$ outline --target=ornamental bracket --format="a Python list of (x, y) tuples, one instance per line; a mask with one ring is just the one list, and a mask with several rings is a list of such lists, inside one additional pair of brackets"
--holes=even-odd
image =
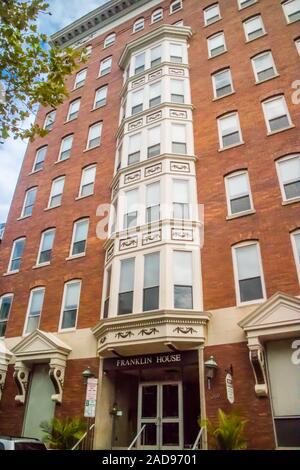
[(266, 373), (266, 367), (263, 347), (260, 344), (255, 347), (250, 349), (249, 355), (251, 364), (254, 374), (256, 384), (255, 385), (255, 392), (258, 397), (264, 397), (268, 396), (268, 389)]
[(57, 403), (61, 404), (62, 402), (63, 389), (65, 372), (66, 363), (65, 360), (63, 360), (56, 358), (54, 358), (50, 360), (49, 369), (49, 376), (54, 386), (55, 392), (56, 393), (51, 396), (51, 400)]
[(16, 383), (18, 390), (19, 394), (15, 396), (15, 401), (20, 402), (18, 403), (24, 404), (26, 399), (26, 394), (28, 386), (29, 376), (30, 372), (30, 368), (26, 366), (23, 362), (16, 362), (15, 366), (14, 379)]

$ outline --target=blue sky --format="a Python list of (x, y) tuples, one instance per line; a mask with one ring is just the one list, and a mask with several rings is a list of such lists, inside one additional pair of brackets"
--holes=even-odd
[[(27, 144), (27, 141), (8, 139), (4, 144), (0, 144), (0, 223), (5, 222), (7, 217), (12, 198)], [(65, 26), (92, 10), (102, 5), (106, 0), (48, 0), (50, 10), (53, 15), (41, 15), (38, 24), (40, 31), (50, 35)]]

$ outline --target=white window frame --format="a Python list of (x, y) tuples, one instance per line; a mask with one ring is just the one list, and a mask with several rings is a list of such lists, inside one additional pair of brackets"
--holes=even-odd
[[(53, 111), (48, 112), (45, 117), (43, 128), (43, 129), (47, 129), (49, 131), (51, 131), (55, 122), (56, 116), (56, 110), (51, 110)], [(51, 125), (50, 129), (48, 129), (47, 128), (48, 124), (47, 122), (51, 115), (54, 115), (54, 119), (52, 121), (50, 125)]]
[(41, 234), (41, 235), (39, 247), (38, 253), (36, 261), (36, 266), (45, 266), (50, 264), (51, 262), (52, 261), (48, 261), (40, 263), (39, 262), (42, 247), (45, 234), (49, 232), (54, 232), (52, 248), (51, 251), (53, 250), (53, 244), (54, 246), (56, 228), (53, 228), (55, 227), (44, 230)]
[[(156, 10), (152, 12), (151, 17), (151, 24), (155, 23), (162, 20), (163, 18), (163, 8), (160, 8), (156, 9)], [(161, 16), (158, 16), (156, 19), (156, 15), (159, 15)]]
[[(75, 90), (80, 88), (85, 85), (86, 80), (87, 76), (87, 68), (85, 68), (79, 71), (78, 71), (75, 77), (74, 85), (73, 89)], [(79, 80), (80, 75), (82, 74), (85, 73), (84, 75), (84, 79), (83, 80)], [(84, 83), (81, 83), (82, 82)]]
[(289, 21), (289, 19), (288, 14), (287, 14), (285, 6), (286, 5), (293, 2), (295, 0), (288, 0), (284, 2), (282, 2), (282, 6), (285, 17), (288, 24), (291, 24), (297, 21), (299, 20)]
[(62, 199), (64, 190), (64, 185), (63, 186), (63, 190), (61, 194), (62, 195), (61, 199), (61, 203), (57, 205), (51, 206), (50, 205), (51, 200), (53, 196), (52, 195), (53, 187), (55, 182), (60, 180), (64, 180), (64, 184), (65, 184), (65, 176), (60, 176), (62, 177), (58, 177), (52, 180), (50, 192), (47, 208), (50, 209), (58, 207), (60, 207), (62, 203)]
[(298, 38), (296, 38), (295, 41), (296, 50), (297, 50), (299, 57), (300, 55), (300, 37)]
[(284, 157), (279, 159), (275, 162), (278, 179), (282, 197), (283, 202), (287, 202), (291, 201), (292, 202), (299, 199), (299, 197), (291, 198), (287, 198), (285, 193), (284, 184), (281, 177), (280, 168), (280, 163), (297, 158), (299, 158), (300, 160), (300, 152), (299, 154), (295, 153), (297, 154), (290, 154)]
[[(108, 86), (109, 85), (103, 85), (95, 91), (95, 94), (93, 106), (93, 110), (96, 109), (98, 109), (106, 105), (107, 104)], [(96, 107), (97, 100), (96, 100), (98, 92), (100, 92), (100, 90), (104, 90), (106, 91), (105, 96), (105, 103), (100, 106)]]
[[(0, 308), (1, 310), (2, 303), (4, 298), (7, 297), (11, 297), (11, 301), (9, 310), (8, 315), (6, 321), (6, 325), (5, 332), (6, 330), (9, 319), (12, 307), (14, 298), (14, 294), (9, 292), (7, 293), (5, 293), (0, 296)], [(0, 336), (0, 338), (5, 338), (5, 334), (4, 336)], [(1, 323), (4, 322), (2, 319)]]
[(247, 5), (242, 6), (244, 5), (242, 5), (241, 0), (238, 0), (238, 9), (241, 10), (242, 10), (257, 3), (258, 0), (248, 0), (252, 2)]
[[(257, 84), (262, 83), (269, 80), (273, 79), (273, 78), (278, 76), (278, 72), (276, 67), (272, 52), (270, 51), (266, 51), (262, 53), (260, 53), (251, 58), (251, 62), (254, 75), (255, 79), (255, 81)], [(264, 56), (267, 55), (271, 57), (271, 61), (274, 69), (274, 75), (271, 77), (261, 80), (259, 80), (258, 74), (255, 65), (255, 60), (260, 57)]]
[[(291, 119), (289, 111), (286, 103), (285, 96), (283, 95), (278, 95), (278, 96), (267, 99), (262, 102), (262, 107), (268, 134), (274, 134), (290, 128), (293, 125)], [(272, 131), (270, 127), (269, 121), (266, 112), (264, 104), (277, 100), (281, 98), (283, 102), (287, 117), (289, 122), (289, 126), (276, 130)]]
[(142, 18), (139, 18), (134, 22), (132, 30), (133, 33), (136, 33), (143, 30), (145, 26), (145, 21), (144, 17), (140, 17)]
[[(203, 13), (205, 26), (209, 26), (209, 25), (213, 24), (221, 19), (222, 17), (221, 18), (220, 6), (218, 2), (215, 3), (210, 5), (203, 10)], [(207, 11), (208, 13), (211, 9), (216, 7), (217, 5), (218, 9), (218, 18), (213, 21), (209, 22), (208, 23), (207, 15)]]
[[(219, 146), (220, 146), (219, 150), (228, 149), (233, 148), (240, 145), (244, 143), (243, 138), (240, 122), (239, 115), (238, 111), (234, 111), (236, 112), (229, 113), (218, 118), (217, 119), (218, 132), (219, 140)], [(239, 131), (240, 141), (236, 143), (226, 146), (223, 145), (223, 140), (222, 136), (221, 123), (220, 125), (221, 120), (231, 116), (233, 116), (234, 115), (238, 116), (237, 117), (237, 130)]]
[(300, 285), (300, 254), (298, 255), (295, 237), (296, 237), (297, 234), (300, 238), (300, 229), (298, 229), (290, 233), (291, 238), (292, 248), (295, 262), (296, 268), (299, 283)]
[[(245, 37), (247, 42), (250, 42), (260, 38), (261, 37), (266, 34), (266, 31), (261, 13), (256, 15), (243, 21), (243, 25)], [(260, 18), (261, 23), (262, 27), (262, 31), (263, 31), (261, 35), (254, 38), (249, 38), (246, 27), (247, 23), (249, 23), (258, 18)]]
[[(86, 146), (86, 150), (91, 150), (97, 148), (101, 145), (102, 135), (103, 125), (103, 121), (99, 121), (89, 126), (87, 141)], [(91, 129), (97, 126), (100, 125), (100, 129), (99, 138), (100, 140), (98, 144), (94, 146), (89, 146), (90, 141), (94, 140), (95, 139), (90, 139)]]
[[(11, 274), (12, 273), (17, 273), (21, 270), (20, 269), (14, 270), (11, 269), (12, 259), (13, 261), (13, 255), (15, 248), (16, 243), (22, 240), (24, 240), (26, 244), (26, 237), (21, 237), (14, 240), (13, 243), (10, 255), (10, 259), (9, 260), (7, 273)], [(21, 263), (23, 257), (25, 248), (25, 244), (24, 243), (23, 253), (21, 259)]]
[[(249, 175), (248, 170), (243, 170), (239, 171), (236, 171), (225, 176), (224, 178), (226, 197), (227, 206), (227, 210), (228, 216), (233, 217), (238, 217), (254, 211), (254, 207), (253, 203), (252, 194)], [(250, 202), (250, 207), (248, 210), (232, 213), (231, 209), (229, 189), (229, 185), (228, 182), (230, 178), (233, 178), (241, 175), (245, 175), (247, 180), (248, 188), (248, 194)]]
[(104, 44), (103, 47), (104, 49), (109, 47), (113, 45), (115, 43), (116, 39), (116, 33), (112, 32), (114, 33), (110, 33), (104, 40)]
[[(59, 332), (68, 331), (72, 331), (76, 330), (77, 326), (79, 309), (80, 309), (80, 302), (81, 294), (82, 280), (80, 279), (74, 279), (72, 280), (67, 282), (66, 281), (64, 285), (63, 296), (61, 306), (60, 316), (59, 325)], [(76, 317), (75, 326), (70, 328), (62, 328), (63, 318), (64, 309), (66, 296), (67, 286), (68, 285), (72, 284), (75, 283), (79, 283), (79, 287), (78, 304), (76, 313)]]
[[(72, 151), (73, 142), (74, 138), (74, 134), (69, 134), (65, 136), (61, 139), (61, 141), (60, 148), (57, 161), (58, 162), (64, 161), (69, 159)], [(71, 146), (68, 150), (70, 151), (70, 155), (63, 159), (61, 158), (63, 150), (64, 141), (68, 139), (68, 138), (72, 137), (72, 141)]]
[(35, 196), (33, 205), (32, 206), (32, 212), (35, 204), (37, 193), (38, 186), (37, 188), (37, 185), (26, 190), (24, 199), (22, 209), (20, 218), (27, 218), (32, 216), (32, 213), (27, 215), (24, 214), (25, 209), (27, 200), (30, 192), (35, 192)]
[[(101, 61), (100, 63), (98, 77), (100, 77), (105, 76), (111, 72), (112, 66), (112, 56), (109, 56), (102, 60)], [(110, 64), (110, 66), (108, 67), (103, 67), (108, 61)], [(103, 69), (106, 72), (104, 73), (103, 74)], [(109, 71), (106, 71), (107, 70)]]
[[(96, 177), (96, 169), (97, 165), (96, 164), (92, 164), (87, 166), (82, 169), (81, 177), (79, 189), (78, 198), (84, 198), (90, 196), (91, 196), (94, 194), (94, 190)], [(93, 183), (93, 192), (87, 195), (81, 195), (83, 186), (84, 175), (86, 171), (91, 169), (94, 168), (95, 168), (95, 177)]]
[(33, 295), (34, 295), (34, 292), (40, 291), (44, 291), (44, 294), (42, 307), (39, 315), (39, 319), (37, 327), (37, 329), (39, 328), (41, 317), (44, 305), (45, 290), (46, 290), (44, 286), (39, 286), (41, 287), (38, 287), (31, 289), (27, 306), (26, 315), (23, 330), (23, 336), (27, 336), (33, 332), (26, 332), (29, 320), (29, 315), (31, 307)]
[[(259, 241), (255, 241), (246, 241), (235, 245), (231, 247), (232, 249), (232, 258), (233, 262), (234, 280), (235, 285), (236, 305), (239, 306), (243, 306), (261, 303), (266, 300), (266, 289), (262, 261), (261, 254), (260, 245)], [(239, 248), (245, 247), (252, 245), (256, 245), (257, 249), (259, 265), (261, 280), (263, 297), (261, 299), (257, 299), (248, 301), (241, 301), (240, 298), (239, 280), (238, 273), (238, 269), (236, 251)]]
[[(214, 98), (215, 100), (220, 99), (224, 97), (228, 96), (234, 93), (235, 89), (234, 91), (232, 76), (232, 75), (230, 67), (227, 67), (227, 68), (220, 70), (216, 72), (211, 75), (213, 88), (213, 92)], [(228, 71), (229, 71), (230, 78), (231, 90), (230, 92), (220, 96), (217, 96), (217, 92), (216, 85), (215, 77), (220, 74), (225, 72)]]
[[(48, 145), (44, 145), (36, 150), (35, 157), (31, 173), (35, 173), (42, 170), (43, 168), (46, 156), (47, 155)], [(42, 166), (41, 168), (35, 169), (35, 167), (37, 163), (37, 159), (40, 152), (45, 149), (45, 155)]]
[[(225, 36), (224, 31), (221, 31), (207, 38), (208, 57), (210, 58), (214, 58), (219, 56), (226, 52), (227, 52), (227, 48)], [(210, 47), (210, 41), (219, 36), (223, 36), (223, 38), (224, 50), (215, 55), (213, 55), (211, 54), (212, 50)]]
[[(169, 9), (169, 15), (174, 14), (179, 11), (183, 8), (182, 0), (175, 0), (171, 2)], [(179, 5), (179, 7), (174, 10), (174, 6), (175, 8), (178, 3)]]
[[(76, 220), (73, 224), (72, 236), (71, 240), (69, 252), (69, 259), (78, 258), (82, 257), (86, 255), (87, 247), (88, 236), (89, 226), (90, 225), (88, 217), (87, 217)], [(87, 222), (87, 235), (85, 241), (85, 251), (78, 254), (72, 254), (75, 237), (77, 224), (78, 224), (83, 222)]]
[[(73, 121), (73, 120), (77, 119), (79, 114), (81, 102), (81, 99), (79, 98), (76, 99), (70, 102), (67, 117), (67, 122)], [(77, 115), (76, 117), (72, 117), (72, 119), (70, 119), (71, 114), (74, 114), (72, 113), (71, 112), (72, 106), (79, 101), (79, 106), (78, 108)]]

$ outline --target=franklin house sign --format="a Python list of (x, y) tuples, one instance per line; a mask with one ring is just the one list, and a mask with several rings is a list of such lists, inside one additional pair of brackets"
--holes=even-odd
[(104, 370), (120, 370), (140, 368), (140, 367), (147, 368), (166, 368), (169, 366), (182, 366), (194, 364), (197, 364), (197, 351), (186, 351), (182, 352), (163, 353), (146, 355), (136, 356), (130, 356), (122, 358), (121, 357), (115, 358), (109, 358), (104, 360)]

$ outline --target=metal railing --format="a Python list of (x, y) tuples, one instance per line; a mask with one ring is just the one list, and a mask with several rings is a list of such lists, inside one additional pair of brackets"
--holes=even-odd
[(201, 427), (194, 443), (192, 447), (192, 451), (193, 450), (199, 449), (199, 443), (201, 439), (204, 428), (202, 427)]
[(95, 423), (93, 423), (87, 430), (74, 446), (73, 446), (71, 450), (91, 450), (93, 445), (93, 440)]
[(134, 445), (139, 437), (142, 433), (144, 430), (146, 426), (146, 424), (144, 424), (138, 432), (131, 443), (127, 450), (131, 450)]

